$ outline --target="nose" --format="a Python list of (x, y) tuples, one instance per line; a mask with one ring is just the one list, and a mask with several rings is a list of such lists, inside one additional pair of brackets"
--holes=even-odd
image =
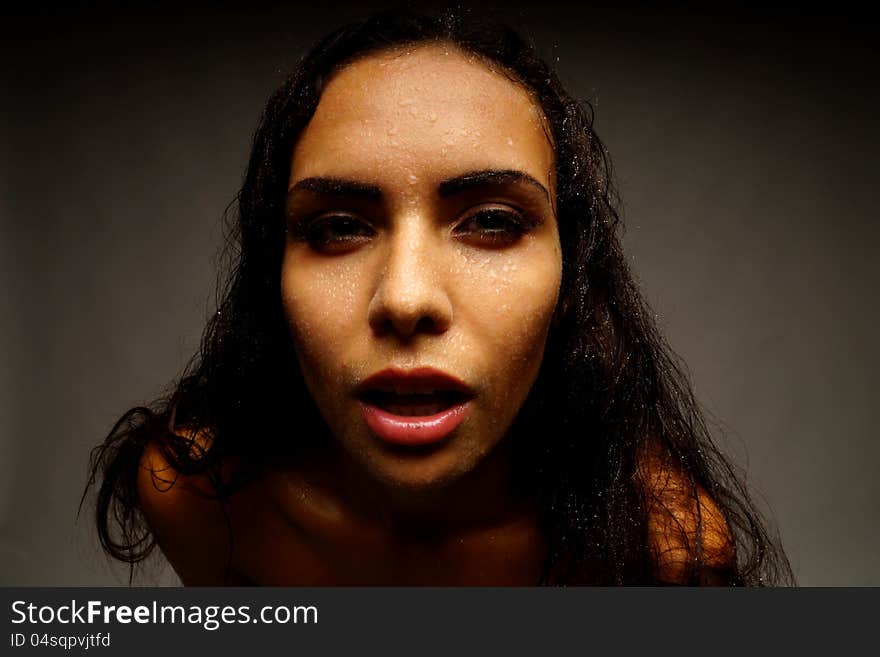
[(394, 334), (406, 341), (419, 334), (441, 334), (448, 330), (452, 322), (453, 310), (441, 271), (442, 249), (432, 232), (418, 220), (410, 218), (400, 221), (400, 229), (392, 231), (388, 238), (381, 273), (368, 309), (369, 321), (372, 330), (378, 335)]

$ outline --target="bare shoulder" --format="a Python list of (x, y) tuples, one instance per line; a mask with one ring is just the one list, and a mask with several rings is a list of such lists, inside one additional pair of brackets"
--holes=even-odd
[(734, 538), (725, 514), (711, 494), (700, 486), (694, 486), (684, 472), (665, 459), (650, 456), (642, 465), (641, 473), (646, 492), (649, 547), (653, 555), (659, 581), (675, 584), (691, 583), (690, 569), (696, 565), (698, 579), (703, 583), (725, 583), (736, 568), (736, 558)]
[[(185, 585), (206, 585), (227, 583), (226, 572), (230, 556), (228, 524), (222, 502), (218, 500), (207, 475), (182, 475), (168, 462), (157, 439), (148, 444), (141, 458), (137, 481), (140, 508), (160, 548)], [(202, 447), (206, 445), (205, 437), (197, 437)]]

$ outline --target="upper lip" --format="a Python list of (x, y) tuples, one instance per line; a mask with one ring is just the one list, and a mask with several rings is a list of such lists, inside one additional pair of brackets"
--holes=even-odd
[(474, 391), (458, 378), (439, 370), (427, 367), (410, 369), (387, 368), (373, 374), (362, 381), (355, 389), (355, 395), (360, 397), (369, 392), (381, 391), (394, 392), (401, 394), (424, 394), (436, 391), (455, 392), (471, 398), (475, 395)]

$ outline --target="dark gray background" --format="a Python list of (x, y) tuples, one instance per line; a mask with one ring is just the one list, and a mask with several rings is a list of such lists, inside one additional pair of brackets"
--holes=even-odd
[[(877, 405), (877, 209), (878, 157), (875, 25), (851, 11), (828, 16), (717, 9), (699, 14), (665, 13), (636, 8), (588, 9), (541, 3), (505, 11), (501, 16), (529, 30), (575, 94), (595, 103), (598, 127), (616, 166), (628, 227), (624, 245), (672, 347), (687, 361), (699, 399), (725, 426), (721, 447), (747, 469), (751, 486), (768, 502), (801, 585), (880, 585), (880, 444), (872, 414)], [(240, 184), (253, 130), (264, 102), (313, 39), (365, 10), (335, 2), (322, 7), (178, 10), (44, 10), (42, 15), (4, 16), (0, 148), (0, 300), (0, 585), (99, 585), (126, 581), (99, 553), (88, 516), (75, 523), (89, 453), (125, 409), (156, 397), (193, 354), (211, 304), (221, 215)], [(147, 581), (176, 582), (158, 563)]]

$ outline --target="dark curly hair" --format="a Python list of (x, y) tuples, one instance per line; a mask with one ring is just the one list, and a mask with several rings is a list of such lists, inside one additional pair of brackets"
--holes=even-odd
[[(776, 539), (771, 538), (740, 477), (715, 446), (681, 364), (666, 345), (628, 269), (618, 236), (622, 228), (608, 154), (594, 131), (592, 106), (568, 95), (556, 75), (530, 44), (509, 27), (453, 13), (427, 14), (391, 10), (339, 29), (319, 41), (269, 101), (255, 136), (245, 179), (229, 224), (226, 279), (219, 288), (218, 310), (206, 327), (200, 351), (164, 399), (127, 411), (92, 454), (91, 477), (83, 498), (97, 481), (96, 522), (102, 546), (109, 555), (135, 566), (151, 553), (156, 542), (140, 510), (137, 477), (144, 449), (153, 441), (178, 473), (206, 475), (221, 499), (228, 498), (256, 468), (237, 468), (235, 476), (223, 476), (221, 466), (230, 458), (254, 466), (327, 433), (301, 378), (281, 304), (280, 273), (285, 241), (285, 202), (293, 146), (318, 106), (324, 82), (339, 68), (369, 54), (396, 47), (429, 42), (452, 44), (498, 67), (529, 92), (543, 110), (555, 153), (558, 225), (563, 256), (562, 287), (539, 375), (512, 429), (520, 469), (528, 473), (540, 497), (547, 549), (541, 584), (654, 584), (658, 583), (760, 585), (793, 583), (791, 568)], [(664, 556), (651, 542), (649, 524), (658, 516), (665, 532), (680, 534), (676, 576), (670, 580), (657, 569)], [(719, 566), (707, 557), (703, 533), (707, 504), (724, 519), (722, 537), (731, 558)], [(200, 450), (173, 429), (180, 426), (211, 432), (211, 444)], [(658, 472), (673, 473), (659, 485)], [(694, 523), (683, 520), (682, 509), (693, 516)], [(276, 436), (285, 427), (283, 444)]]

